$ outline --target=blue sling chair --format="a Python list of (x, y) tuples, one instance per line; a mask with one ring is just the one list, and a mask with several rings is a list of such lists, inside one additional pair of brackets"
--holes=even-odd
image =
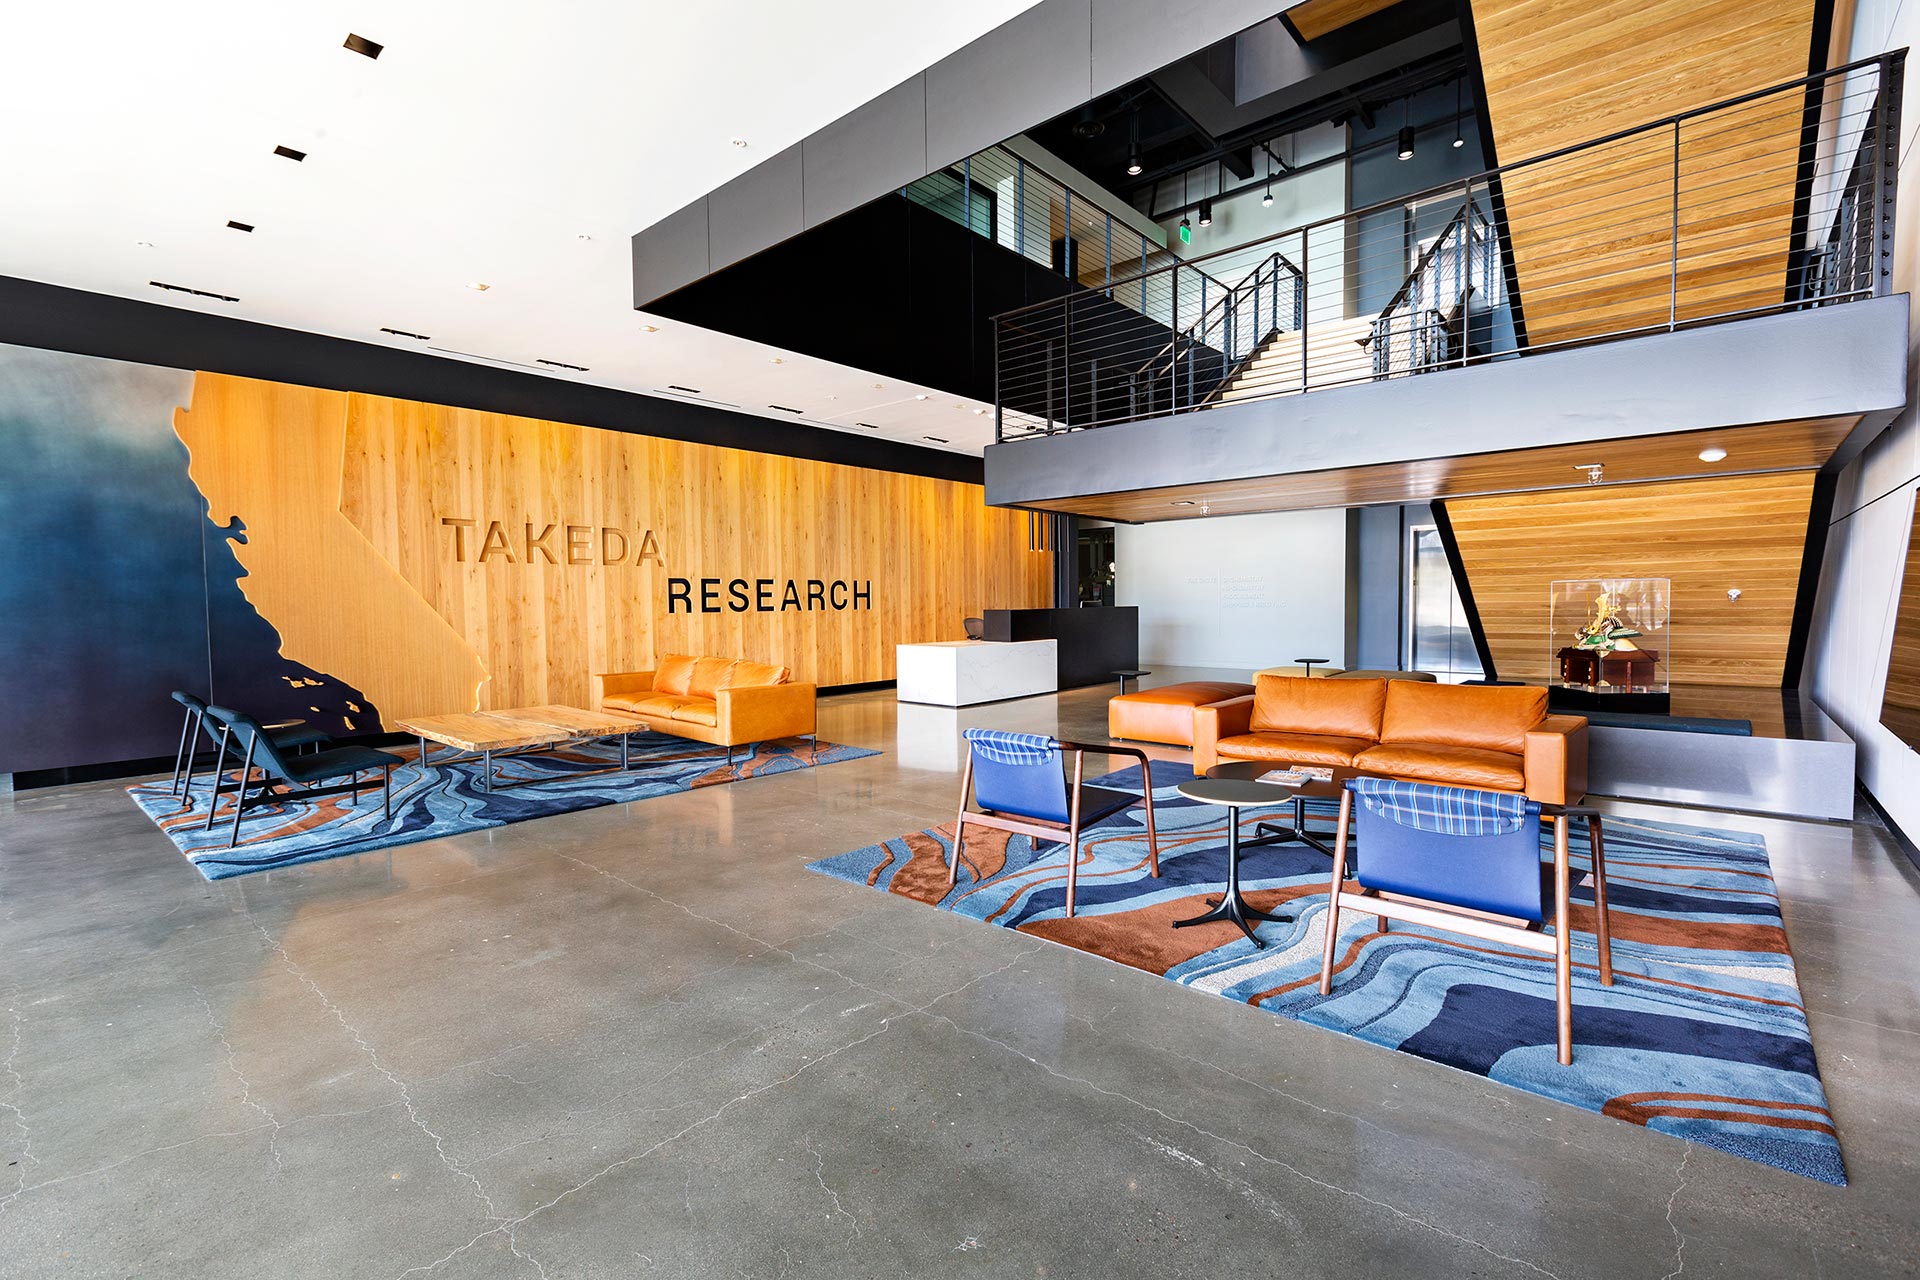
[[(222, 744), (220, 727), (206, 718), (207, 703), (193, 694), (176, 690), (169, 696), (185, 709), (185, 713), (170, 793), (184, 795), (183, 809), (192, 805), (192, 786), (198, 763), (197, 735), (201, 730), (217, 750)], [(317, 728), (305, 724), (266, 729), (267, 736), (283, 751), (314, 746), (331, 741), (329, 735)]]
[[(1559, 1063), (1572, 1064), (1572, 1014), (1567, 807), (1553, 808), (1554, 856), (1551, 866), (1542, 863), (1540, 845), (1541, 804), (1518, 794), (1472, 790), (1360, 776), (1346, 782), (1341, 799), (1325, 933), (1320, 994), (1331, 995), (1340, 910), (1347, 908), (1374, 913), (1383, 932), (1391, 918), (1551, 956), (1555, 962)], [(1605, 986), (1613, 983), (1600, 823), (1589, 815), (1600, 977)], [(1348, 880), (1349, 824), (1367, 856)], [(1552, 938), (1542, 931), (1548, 922), (1555, 926)]]
[[(306, 754), (287, 754), (258, 721), (230, 709), (209, 705), (204, 714), (221, 727), (221, 748), (214, 772), (214, 784), (204, 829), (211, 831), (221, 793), (234, 793), (233, 820), (228, 847), (235, 847), (242, 815), (250, 809), (350, 792), (356, 803), (360, 786), (359, 773), (384, 770), (383, 805), (386, 818), (391, 818), (391, 769), (406, 762), (400, 756), (370, 747), (355, 745), (336, 746)], [(241, 761), (239, 780), (230, 785), (224, 781), (225, 762), (230, 744)], [(256, 767), (264, 777), (256, 784), (252, 775)], [(344, 777), (350, 781), (324, 785)], [(275, 793), (276, 786), (285, 786), (285, 792)]]
[[(1068, 849), (1065, 915), (1073, 917), (1081, 833), (1089, 826), (1136, 803), (1144, 803), (1152, 876), (1159, 876), (1149, 760), (1143, 751), (1123, 747), (1065, 742), (1042, 735), (983, 729), (964, 730), (969, 747), (954, 835), (949, 885), (956, 884), (966, 826), (982, 826), (1029, 836), (1038, 844), (1043, 841), (1063, 843)], [(1141, 761), (1143, 795), (1084, 785), (1084, 754), (1126, 755)], [(1071, 788), (1064, 773), (1062, 754), (1073, 753)], [(969, 810), (969, 796), (980, 808)]]

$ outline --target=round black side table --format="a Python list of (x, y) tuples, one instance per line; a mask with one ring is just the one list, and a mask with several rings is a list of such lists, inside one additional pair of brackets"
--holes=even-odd
[(1174, 922), (1173, 927), (1180, 928), (1222, 920), (1234, 923), (1258, 949), (1266, 945), (1256, 936), (1249, 921), (1291, 922), (1294, 916), (1264, 912), (1246, 903), (1239, 884), (1239, 809), (1244, 808), (1276, 806), (1291, 802), (1292, 793), (1288, 788), (1241, 779), (1199, 778), (1179, 784), (1178, 791), (1189, 799), (1225, 807), (1228, 811), (1228, 872), (1225, 890), (1218, 905), (1204, 915)]

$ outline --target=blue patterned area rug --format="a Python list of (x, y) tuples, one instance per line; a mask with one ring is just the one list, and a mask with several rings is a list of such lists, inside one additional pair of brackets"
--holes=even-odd
[(212, 781), (204, 775), (195, 783), (192, 806), (183, 809), (167, 778), (128, 787), (128, 794), (209, 881), (280, 868), (554, 815), (877, 755), (878, 751), (801, 738), (778, 740), (737, 749), (730, 765), (725, 750), (666, 735), (642, 733), (631, 738), (630, 771), (620, 772), (618, 742), (593, 742), (549, 753), (496, 757), (494, 790), (482, 790), (479, 760), (459, 758), (448, 748), (436, 747), (423, 771), (414, 745), (385, 748), (408, 761), (393, 771), (392, 819), (384, 818), (379, 781), (363, 789), (356, 804), (345, 793), (310, 802), (251, 808), (242, 820), (238, 846), (228, 849), (233, 800), (223, 793), (211, 832), (204, 828)]
[[(1075, 918), (1064, 918), (1065, 848), (1006, 833), (970, 827), (956, 887), (946, 886), (951, 824), (814, 862), (810, 869), (1082, 950), (1195, 988), (1835, 1185), (1846, 1184), (1839, 1144), (1817, 1066), (1764, 842), (1759, 836), (1621, 818), (1604, 819), (1615, 986), (1598, 980), (1585, 833), (1575, 821), (1573, 1066), (1557, 1064), (1554, 966), (1535, 954), (1400, 922), (1383, 934), (1374, 915), (1343, 911), (1332, 995), (1318, 995), (1330, 862), (1299, 843), (1251, 848), (1242, 857), (1243, 885), (1253, 906), (1297, 912), (1296, 921), (1260, 925), (1261, 951), (1226, 923), (1174, 931), (1172, 920), (1200, 914), (1225, 878), (1226, 810), (1181, 798), (1173, 785), (1192, 776), (1178, 765), (1155, 765), (1161, 877), (1150, 877), (1141, 807), (1108, 818), (1083, 839)], [(1098, 785), (1140, 791), (1138, 768), (1097, 779)], [(1262, 814), (1250, 809), (1241, 816), (1244, 837)]]

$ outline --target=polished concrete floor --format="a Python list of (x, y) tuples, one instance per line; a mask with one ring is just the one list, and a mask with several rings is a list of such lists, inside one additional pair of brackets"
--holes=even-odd
[(1842, 1191), (1225, 1002), (1093, 958), (807, 873), (805, 861), (948, 819), (957, 793), (957, 727), (976, 723), (1103, 737), (1105, 688), (951, 713), (864, 694), (822, 704), (822, 736), (884, 749), (874, 758), (225, 882), (205, 884), (112, 783), (0, 798), (0, 1276), (228, 1277), (1164, 1277), (1827, 1277), (1913, 1274), (1920, 1258), (1920, 877), (1881, 828), (1705, 816), (1767, 837), (1852, 1183)]

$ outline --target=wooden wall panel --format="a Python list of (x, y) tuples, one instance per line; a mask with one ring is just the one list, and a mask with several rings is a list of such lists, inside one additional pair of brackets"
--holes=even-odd
[(1893, 636), (1880, 719), (1911, 745), (1920, 737), (1920, 672), (1920, 499), (1916, 499), (1916, 520), (1909, 536), (1901, 589), (1897, 604)]
[[(282, 636), (283, 652), (360, 687), (387, 717), (555, 702), (589, 706), (591, 672), (648, 668), (666, 651), (741, 656), (791, 665), (798, 678), (833, 686), (893, 679), (895, 643), (960, 637), (962, 618), (986, 608), (1050, 604), (1050, 557), (1027, 551), (1025, 515), (986, 507), (981, 487), (367, 395), (334, 393), (202, 373), (176, 427), (192, 453), (191, 472), (219, 520), (235, 514), (248, 524), (243, 589)], [(668, 613), (668, 578), (708, 579), (774, 579), (776, 604), (788, 579), (871, 582), (871, 609)], [(479, 558), (487, 527), (499, 521), (510, 551)], [(634, 564), (651, 529), (662, 563)], [(461, 558), (448, 518), (468, 520)], [(569, 564), (568, 525), (588, 531), (584, 558), (578, 532)]]
[[(1778, 304), (1784, 298), (1803, 97), (1788, 93), (1684, 124), (1679, 135), (1677, 288), (1674, 254), (1675, 138), (1671, 131), (1639, 137), (1507, 174), (1502, 178), (1510, 244), (1530, 344), (1544, 344), (1755, 307)], [(1815, 0), (1473, 0), (1472, 9), (1497, 156), (1508, 164), (1803, 76), (1808, 65)]]
[[(1668, 577), (1672, 587), (1668, 677), (1671, 683), (1768, 687), (1780, 686), (1805, 542), (1815, 472), (1804, 471), (1453, 500), (1445, 503), (1474, 601), (1500, 678), (1545, 681), (1553, 674), (1549, 638), (1549, 584), (1558, 578)], [(1727, 598), (1730, 587), (1742, 591), (1737, 602)]]

